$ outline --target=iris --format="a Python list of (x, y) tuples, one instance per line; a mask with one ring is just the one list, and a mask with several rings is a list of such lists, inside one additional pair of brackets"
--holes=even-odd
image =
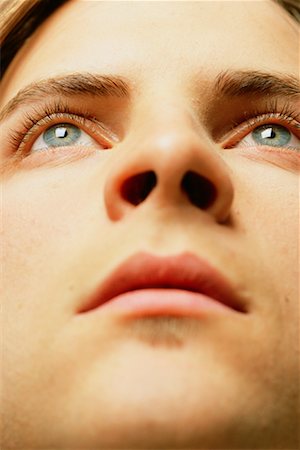
[(46, 144), (51, 147), (58, 147), (72, 145), (76, 144), (81, 135), (81, 131), (76, 125), (68, 124), (58, 124), (47, 129), (43, 134), (43, 139)]
[(252, 132), (252, 136), (256, 143), (260, 145), (266, 145), (276, 147), (283, 147), (287, 145), (291, 141), (292, 136), (288, 129), (280, 125), (274, 124), (266, 124), (255, 128)]

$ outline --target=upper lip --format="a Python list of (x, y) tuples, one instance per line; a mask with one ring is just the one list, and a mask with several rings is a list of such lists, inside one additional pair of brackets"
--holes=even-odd
[(147, 253), (138, 253), (130, 257), (118, 266), (100, 285), (87, 300), (79, 312), (81, 313), (90, 311), (98, 307), (121, 294), (131, 291), (150, 288), (158, 288), (181, 289), (201, 293), (239, 312), (246, 312), (245, 304), (240, 297), (236, 294), (235, 290), (226, 278), (210, 264), (192, 253), (188, 252), (173, 256), (158, 256)]

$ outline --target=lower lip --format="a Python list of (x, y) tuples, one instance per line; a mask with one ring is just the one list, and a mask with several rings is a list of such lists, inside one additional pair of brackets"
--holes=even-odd
[(199, 293), (177, 289), (142, 289), (128, 292), (117, 296), (95, 309), (99, 311), (115, 312), (119, 314), (134, 317), (171, 315), (178, 316), (203, 317), (209, 313), (226, 314), (229, 312), (236, 312), (233, 309), (209, 297)]

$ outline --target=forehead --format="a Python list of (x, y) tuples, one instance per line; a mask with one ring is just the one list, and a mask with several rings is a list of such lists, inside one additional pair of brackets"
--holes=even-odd
[(285, 72), (298, 76), (298, 34), (296, 27), (283, 10), (271, 0), (245, 1), (204, 1), (190, 2), (186, 1), (146, 2), (111, 2), (75, 0), (68, 2), (51, 16), (40, 28), (23, 48), (11, 66), (5, 79), (7, 97), (14, 94), (24, 85), (41, 78), (74, 71), (90, 71), (154, 79), (163, 80), (162, 73), (166, 79), (189, 76), (193, 73), (209, 75), (225, 69), (250, 69)]

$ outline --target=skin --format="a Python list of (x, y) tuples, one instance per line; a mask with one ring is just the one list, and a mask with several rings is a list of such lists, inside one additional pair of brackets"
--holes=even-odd
[[(269, 1), (251, 2), (148, 2), (88, 2), (75, 1), (67, 4), (47, 20), (21, 50), (2, 81), (2, 107), (22, 88), (35, 80), (66, 73), (88, 71), (123, 76), (134, 85), (130, 99), (102, 99), (84, 96), (68, 99), (69, 104), (84, 107), (97, 116), (114, 137), (111, 150), (101, 152), (98, 136), (90, 132), (97, 148), (81, 154), (72, 146), (73, 161), (57, 152), (29, 156), (10, 170), (2, 170), (3, 208), (2, 221), (4, 294), (2, 298), (3, 347), (2, 368), (3, 388), (1, 402), (4, 448), (33, 449), (266, 449), (298, 449), (299, 419), (299, 352), (298, 231), (299, 191), (296, 153), (285, 156), (276, 148), (268, 152), (238, 145), (229, 151), (222, 148), (222, 135), (218, 140), (212, 130), (224, 128), (230, 133), (229, 120), (254, 101), (245, 98), (218, 106), (211, 97), (211, 81), (223, 69), (250, 69), (298, 75), (296, 28), (281, 9)], [(233, 284), (235, 291), (247, 301), (248, 314), (231, 313), (202, 319), (166, 318), (125, 320), (112, 314), (79, 315), (78, 310), (88, 295), (123, 261), (140, 250), (161, 256), (192, 252), (210, 262)], [(194, 170), (206, 177), (219, 193), (211, 206), (206, 211), (194, 205), (180, 190), (180, 181), (187, 170)], [(140, 205), (133, 205), (120, 193), (120, 183), (145, 170), (154, 170), (159, 180), (152, 193)], [(30, 104), (1, 123), (3, 168), (11, 156), (10, 131), (16, 127), (25, 111), (32, 111), (36, 105)]]

